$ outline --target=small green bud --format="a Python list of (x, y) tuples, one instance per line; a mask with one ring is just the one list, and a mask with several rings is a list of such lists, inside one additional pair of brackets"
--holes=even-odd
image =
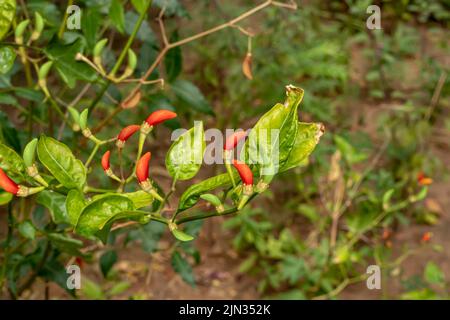
[(23, 154), (24, 164), (25, 162), (26, 167), (30, 167), (33, 166), (38, 139), (36, 138), (32, 140), (25, 146)]
[(222, 205), (222, 203), (219, 198), (215, 195), (211, 194), (203, 194), (199, 197), (202, 199), (210, 203), (216, 207)]
[(35, 14), (35, 27), (33, 32), (31, 36), (31, 41), (33, 41), (37, 40), (40, 36), (44, 28), (44, 20), (40, 14), (36, 11)]
[(72, 107), (68, 107), (68, 110), (71, 115), (72, 118), (74, 123), (73, 126), (73, 130), (75, 131), (79, 131), (80, 129), (80, 124), (79, 126), (80, 119), (80, 115), (78, 111), (74, 108)]
[(80, 119), (80, 115), (78, 111), (74, 108), (72, 107), (68, 107), (68, 110), (72, 117), (74, 122), (78, 124), (79, 124)]
[(134, 70), (136, 68), (137, 62), (137, 57), (133, 50), (131, 49), (129, 49), (128, 52), (128, 67), (132, 70)]
[(87, 123), (88, 111), (89, 113), (88, 109), (84, 109), (80, 115), (79, 120), (79, 125), (81, 129), (82, 130), (88, 129), (87, 128)]
[(109, 39), (105, 38), (96, 43), (95, 48), (94, 46), (93, 53), (94, 57), (100, 57), (103, 50), (105, 46)]
[(53, 61), (48, 61), (40, 67), (38, 74), (39, 80), (45, 80), (53, 64)]
[(23, 34), (27, 26), (29, 25), (30, 21), (29, 19), (23, 21), (18, 24), (15, 30), (15, 40), (17, 44), (23, 44)]

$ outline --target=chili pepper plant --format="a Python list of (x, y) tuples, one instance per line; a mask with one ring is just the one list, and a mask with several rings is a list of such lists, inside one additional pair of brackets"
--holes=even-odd
[[(214, 112), (196, 86), (186, 80), (176, 80), (181, 71), (179, 46), (232, 26), (249, 39), (242, 65), (243, 76), (252, 80), (252, 33), (237, 24), (246, 18), (268, 7), (296, 10), (296, 4), (268, 0), (226, 23), (180, 40), (176, 31), (170, 38), (166, 36), (165, 18), (186, 14), (181, 5), (171, 6), (154, 1), (159, 8), (156, 20), (161, 33), (161, 44), (150, 43), (151, 50), (159, 49), (152, 63), (148, 65), (148, 56), (136, 52), (136, 40), (143, 42), (142, 51), (149, 50), (147, 35), (152, 33), (147, 21), (153, 1), (131, 1), (126, 13), (121, 1), (112, 0), (106, 18), (102, 7), (83, 0), (85, 13), (80, 33), (67, 28), (78, 24), (77, 8), (68, 3), (61, 18), (57, 5), (45, 2), (25, 4), (10, 0), (0, 0), (0, 64), (3, 82), (1, 104), (16, 106), (24, 129), (14, 128), (15, 120), (8, 121), (8, 127), (2, 129), (0, 153), (0, 205), (6, 207), (7, 230), (1, 248), (0, 288), (12, 298), (19, 298), (38, 278), (55, 282), (72, 294), (74, 290), (67, 285), (65, 265), (92, 259), (92, 252), (108, 243), (114, 231), (130, 226), (163, 226), (172, 234), (175, 241), (186, 242), (193, 240), (197, 233), (183, 227), (190, 222), (234, 214), (239, 215), (250, 202), (256, 202), (258, 195), (266, 191), (278, 174), (302, 165), (315, 147), (324, 131), (323, 124), (299, 122), (298, 109), (304, 94), (303, 89), (290, 85), (285, 86), (286, 99), (265, 112), (250, 130), (233, 132), (219, 148), (222, 161), (222, 173), (200, 179), (197, 174), (202, 167), (206, 148), (204, 123), (200, 121), (177, 137), (165, 152), (165, 168), (172, 181), (170, 188), (164, 188), (153, 173), (152, 156), (154, 152), (148, 143), (164, 125), (174, 121), (189, 123), (203, 113), (212, 116)], [(178, 107), (150, 99), (167, 90), (167, 82), (182, 106)], [(119, 114), (132, 108), (147, 115), (124, 124)], [(121, 35), (129, 34), (116, 57), (111, 44), (115, 32)], [(168, 204), (181, 181), (191, 181), (176, 203)], [(100, 260), (105, 275), (117, 257), (106, 252)], [(176, 271), (180, 272), (181, 256), (177, 251), (171, 260)], [(110, 128), (113, 119), (123, 124), (123, 128)], [(108, 23), (101, 30), (99, 21), (103, 16)], [(96, 168), (102, 168), (104, 178), (99, 178)], [(83, 96), (92, 88), (93, 94), (89, 99)], [(105, 96), (115, 108), (108, 110)], [(73, 98), (71, 104), (63, 101), (67, 95)], [(197, 113), (186, 112), (186, 103)], [(78, 82), (85, 82), (85, 88), (78, 90)]]

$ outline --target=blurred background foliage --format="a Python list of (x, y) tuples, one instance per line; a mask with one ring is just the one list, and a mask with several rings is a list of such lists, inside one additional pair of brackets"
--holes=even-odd
[[(230, 249), (225, 242), (231, 240), (236, 263), (231, 270), (220, 270), (221, 265), (210, 264), (214, 272), (230, 271), (235, 278), (247, 277), (254, 288), (249, 296), (225, 295), (219, 297), (276, 298), (293, 299), (361, 297), (420, 299), (449, 298), (450, 256), (444, 231), (450, 227), (448, 174), (450, 130), (450, 49), (449, 44), (450, 4), (448, 0), (427, 0), (376, 1), (361, 0), (329, 1), (298, 1), (297, 11), (269, 8), (243, 22), (242, 26), (253, 33), (253, 81), (244, 78), (241, 65), (247, 51), (247, 38), (233, 27), (171, 51), (150, 78), (165, 77), (165, 87), (146, 86), (138, 106), (120, 113), (99, 135), (112, 136), (124, 125), (141, 122), (153, 109), (164, 108), (174, 109), (182, 116), (169, 127), (187, 126), (195, 119), (205, 119), (207, 128), (250, 128), (258, 117), (282, 98), (284, 85), (291, 83), (305, 89), (305, 96), (300, 109), (300, 120), (324, 122), (327, 131), (306, 166), (284, 174), (263, 199), (235, 217), (207, 222), (206, 228), (197, 223), (189, 225), (189, 234), (201, 234), (194, 244), (168, 243), (158, 223), (112, 232), (107, 248), (83, 258), (93, 265), (99, 263), (104, 279), (94, 270), (81, 295), (88, 298), (113, 298), (180, 297), (169, 290), (163, 296), (152, 292), (157, 287), (137, 288), (131, 279), (120, 274), (121, 266), (116, 254), (139, 243), (152, 259), (150, 271), (159, 254), (168, 255), (164, 268), (170, 263), (183, 280), (197, 290), (202, 278), (195, 270), (213, 260), (207, 257), (210, 230), (216, 230), (214, 246), (222, 246), (221, 255)], [(140, 30), (133, 48), (139, 57), (136, 76), (140, 76), (153, 62), (161, 48), (158, 27), (154, 20), (160, 8), (165, 7), (165, 22), (169, 38), (175, 41), (234, 17), (255, 5), (255, 1), (201, 1), (157, 0)], [(0, 132), (2, 141), (19, 151), (30, 136), (53, 129), (48, 119), (47, 104), (38, 90), (24, 86), (22, 65), (17, 60), (12, 70), (0, 77)], [(124, 41), (139, 17), (128, 1), (108, 0), (77, 1), (83, 10), (82, 31), (64, 32), (63, 43), (81, 47), (88, 56), (97, 41), (106, 37), (110, 40), (103, 57), (107, 68), (111, 69)], [(58, 31), (64, 6), (39, 0), (26, 1), (26, 10), (43, 12), (47, 25), (45, 37), (49, 42)], [(128, 93), (131, 87), (110, 85), (90, 119), (99, 124)], [(56, 73), (50, 82), (61, 103), (73, 100), (93, 74), (88, 69), (84, 75), (70, 75), (77, 85), (68, 89)], [(372, 293), (365, 286), (367, 265), (378, 264), (382, 270), (382, 290)], [(381, 30), (366, 29), (367, 7), (372, 4), (381, 6)], [(77, 106), (89, 106), (98, 95), (103, 83), (97, 78)], [(159, 144), (151, 144), (160, 161), (170, 142), (168, 131), (157, 137)], [(67, 127), (62, 133), (62, 140), (77, 149), (81, 158), (88, 155)], [(34, 104), (33, 115), (42, 126), (27, 128), (25, 103)], [(63, 251), (55, 255), (55, 269), (72, 254)], [(39, 243), (27, 257), (32, 261), (43, 249)], [(109, 185), (98, 165), (98, 185)], [(403, 266), (407, 259), (413, 261), (413, 268), (404, 273)], [(43, 214), (44, 208), (37, 206), (33, 221)], [(126, 160), (130, 165), (135, 156), (131, 153)]]

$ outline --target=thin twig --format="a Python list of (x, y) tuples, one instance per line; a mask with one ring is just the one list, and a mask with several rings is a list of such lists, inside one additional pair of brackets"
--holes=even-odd
[(426, 115), (425, 120), (429, 121), (434, 111), (434, 110), (438, 103), (441, 95), (441, 92), (446, 81), (447, 77), (447, 73), (444, 71), (442, 71), (434, 91), (430, 104), (430, 106)]
[(157, 19), (159, 25), (164, 46), (168, 46), (169, 44), (168, 38), (167, 37), (165, 28), (163, 18), (166, 9), (164, 6), (163, 8), (160, 12)]

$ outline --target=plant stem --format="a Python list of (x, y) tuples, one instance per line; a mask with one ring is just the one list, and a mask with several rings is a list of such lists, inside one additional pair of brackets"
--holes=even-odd
[(100, 143), (96, 143), (90, 155), (85, 164), (85, 167), (88, 168), (90, 164), (98, 150), (100, 145)]
[(200, 214), (192, 216), (181, 217), (181, 218), (175, 221), (177, 225), (179, 225), (188, 222), (197, 220), (204, 219), (211, 217), (227, 215), (232, 214), (238, 212), (238, 211), (237, 207), (233, 207), (233, 208), (226, 210), (221, 213), (219, 213), (215, 211), (204, 212)]
[(97, 188), (88, 186), (83, 190), (86, 192), (99, 193), (103, 193), (114, 192), (117, 190), (113, 189), (107, 189)]
[(58, 38), (62, 38), (64, 33), (67, 21), (68, 15), (67, 8), (71, 6), (73, 4), (73, 0), (68, 0), (67, 6), (65, 12), (64, 17), (61, 23), (58, 34)]

